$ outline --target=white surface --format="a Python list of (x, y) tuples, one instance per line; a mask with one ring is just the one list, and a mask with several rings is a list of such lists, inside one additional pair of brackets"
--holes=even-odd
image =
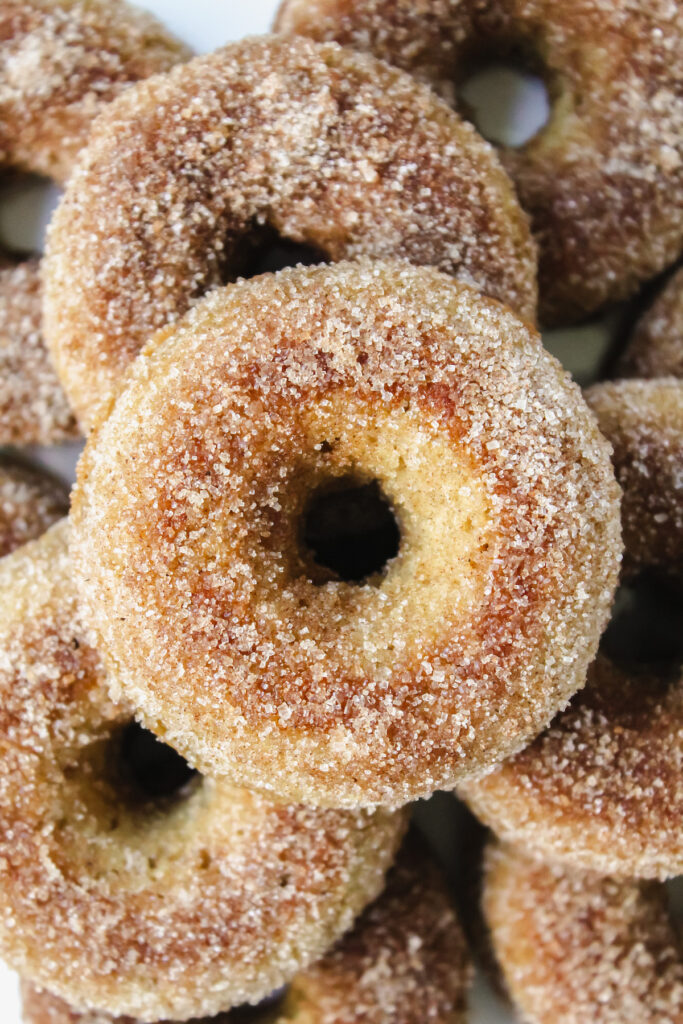
[[(230, 40), (267, 31), (276, 7), (276, 0), (249, 0), (244, 4), (229, 0), (148, 0), (140, 4), (160, 17), (172, 31), (187, 42), (198, 52), (208, 51)], [(41, 235), (50, 210), (57, 197), (57, 191), (31, 185), (3, 198), (0, 208), (0, 237), (15, 243), (34, 244)], [(580, 378), (585, 376), (587, 368), (595, 364), (595, 350), (604, 346), (606, 331), (594, 325), (577, 332), (556, 332), (549, 346), (561, 357), (571, 354)], [(528, 124), (536, 125), (543, 120), (543, 95), (528, 84), (514, 91), (512, 99), (508, 88), (505, 105), (505, 118), (509, 123), (512, 143), (528, 135)], [(489, 989), (483, 979), (479, 978), (472, 997), (469, 1024), (511, 1024), (512, 1018)], [(442, 800), (432, 808), (431, 831), (438, 830), (440, 853), (446, 862), (456, 863), (454, 817), (450, 819), (448, 803)], [(20, 1019), (15, 977), (0, 964), (0, 1024), (19, 1024)], [(67, 446), (49, 451), (36, 449), (33, 453), (38, 460), (52, 467), (68, 479), (72, 478), (78, 446)], [(495, 136), (500, 136), (500, 115), (485, 122), (495, 125)], [(480, 90), (476, 102), (482, 102)]]

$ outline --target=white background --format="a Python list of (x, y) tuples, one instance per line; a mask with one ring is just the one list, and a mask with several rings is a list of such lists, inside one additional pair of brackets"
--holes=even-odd
[[(243, 3), (232, 0), (148, 0), (141, 5), (159, 16), (170, 29), (198, 52), (208, 51), (228, 41), (268, 30), (276, 7), (276, 0), (247, 0)], [(38, 221), (45, 218), (49, 202), (35, 192), (15, 196), (11, 205), (5, 200), (0, 211), (0, 235), (10, 235), (16, 241), (34, 241)], [(596, 348), (601, 348), (607, 335), (601, 326), (591, 326), (578, 331), (558, 332), (546, 340), (550, 347), (574, 369), (580, 378), (586, 376), (588, 367), (594, 364)], [(544, 99), (536, 89), (507, 92), (504, 102), (505, 110), (495, 109), (488, 112), (495, 117), (503, 117), (514, 127), (538, 118), (538, 109)], [(511, 1024), (513, 1019), (480, 978), (471, 999), (470, 1024)], [(20, 1016), (14, 976), (0, 965), (0, 1024), (19, 1024)], [(77, 449), (74, 445), (59, 450), (35, 451), (35, 456), (68, 477), (72, 476)], [(431, 826), (437, 828), (445, 862), (449, 862), (455, 819), (449, 819), (449, 805), (442, 800), (438, 804), (441, 821), (432, 817)]]

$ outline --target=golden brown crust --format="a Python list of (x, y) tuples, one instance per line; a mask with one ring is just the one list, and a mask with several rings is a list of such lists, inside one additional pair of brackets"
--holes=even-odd
[[(361, 917), (349, 933), (316, 964), (296, 975), (278, 1008), (265, 1010), (259, 1017), (253, 1010), (248, 1019), (255, 1024), (368, 1024), (464, 1024), (466, 1017), (466, 995), (472, 975), (464, 937), (453, 911), (449, 892), (431, 858), (422, 849), (404, 848), (397, 865), (390, 871), (384, 893)], [(73, 1011), (62, 1001), (31, 986), (23, 986), (23, 1024), (141, 1024), (137, 1020)], [(241, 1024), (239, 1011), (213, 1018), (210, 1024)]]
[(683, 809), (683, 745), (680, 738), (683, 719), (683, 678), (680, 671), (670, 680), (647, 673), (625, 672), (600, 657), (592, 666), (586, 688), (535, 742), (485, 778), (466, 784), (460, 791), (479, 818), (507, 841), (534, 852), (546, 861), (621, 877), (667, 878), (683, 873), (683, 845), (679, 828)]
[(247, 1001), (258, 1001), (328, 949), (380, 889), (405, 825), (401, 815), (317, 811), (273, 802), (224, 783), (195, 778), (173, 803), (136, 798), (118, 766), (121, 730), (133, 715), (108, 699), (98, 656), (84, 639), (67, 550), (66, 521), (0, 563), (0, 751), (3, 767), (0, 783), (0, 952), (24, 976), (77, 1006), (99, 1008), (148, 1020), (210, 1015)]
[(530, 213), (540, 250), (539, 274), (541, 319), (552, 324), (584, 317), (606, 303), (633, 295), (639, 284), (676, 261), (683, 246), (683, 8), (670, 0), (575, 0), (569, 4), (548, 0), (432, 0), (410, 3), (399, 0), (284, 0), (276, 20), (276, 30), (339, 42), (372, 53), (407, 70), (454, 99), (454, 85), (478, 60), (523, 52), (546, 78), (554, 109), (546, 128), (520, 149), (503, 149), (502, 157), (517, 186), (522, 206)]
[[(529, 740), (583, 683), (611, 602), (620, 558), (619, 501), (608, 450), (580, 393), (534, 333), (505, 308), (430, 268), (364, 261), (270, 275), (217, 291), (177, 325), (161, 332), (132, 366), (116, 404), (94, 433), (83, 457), (74, 505), (74, 550), (90, 623), (108, 660), (116, 687), (192, 762), (291, 798), (331, 805), (401, 804), (482, 771)], [(301, 512), (315, 488), (349, 475), (379, 482), (400, 520), (401, 549), (384, 574), (356, 586), (318, 573), (300, 542)]]
[(617, 376), (647, 378), (671, 376), (683, 379), (683, 267), (673, 275), (652, 306), (640, 320), (617, 366)]
[(333, 44), (270, 38), (247, 40), (148, 81), (121, 97), (100, 119), (83, 160), (54, 219), (48, 245), (46, 332), (61, 378), (82, 422), (91, 425), (97, 405), (155, 329), (177, 319), (200, 295), (243, 270), (240, 259), (257, 225), (267, 225), (292, 240), (309, 244), (333, 261), (360, 256), (404, 257), (418, 264), (433, 264), (503, 300), (531, 320), (536, 312), (535, 249), (510, 183), (490, 147), (424, 86), (367, 56), (348, 53)]
[(9, 164), (62, 181), (69, 176), (76, 156), (88, 138), (93, 118), (128, 85), (158, 72), (165, 71), (189, 55), (185, 47), (170, 36), (154, 18), (120, 0), (4, 0), (0, 9), (0, 163)]
[(67, 488), (53, 476), (5, 453), (0, 453), (0, 559), (25, 543), (37, 538), (68, 512), (69, 500)]
[(42, 336), (42, 290), (39, 261), (29, 261), (12, 268), (0, 269), (0, 444), (52, 444), (76, 438), (78, 431), (67, 400), (56, 374)]
[(668, 916), (663, 887), (650, 883), (623, 882), (541, 865), (505, 847), (489, 849), (483, 905), (497, 959), (516, 1010), (527, 1024), (623, 1024), (628, 1020), (644, 1024), (680, 1024), (683, 1019), (683, 964), (680, 947)]

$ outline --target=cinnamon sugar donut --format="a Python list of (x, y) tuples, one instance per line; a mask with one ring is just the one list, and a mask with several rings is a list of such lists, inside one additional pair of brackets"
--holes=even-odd
[(673, 263), (683, 248), (683, 8), (670, 0), (576, 0), (568, 4), (551, 0), (434, 0), (406, 3), (391, 0), (283, 0), (275, 25), (279, 31), (339, 42), (372, 53), (414, 74), (454, 100), (458, 84), (482, 61), (511, 58), (534, 69), (545, 79), (552, 107), (548, 124), (520, 149), (504, 148), (501, 156), (516, 185), (522, 206), (529, 212), (540, 249), (539, 275), (541, 319), (557, 325), (584, 317), (605, 304), (631, 296), (641, 283)]
[(535, 862), (521, 854), (503, 847), (488, 850), (483, 906), (496, 956), (507, 988), (520, 1018), (529, 1024), (618, 1024), (631, 1021), (641, 1024), (680, 1024), (683, 1012), (683, 962), (680, 945), (668, 914), (663, 886), (604, 878), (595, 875), (572, 873)]
[(151, 1019), (210, 1015), (246, 1001), (258, 1001), (323, 953), (346, 930), (366, 904), (378, 894), (404, 828), (404, 816), (377, 812), (323, 812), (284, 804), (174, 768), (178, 788), (171, 794), (162, 786), (149, 786), (132, 759), (141, 736), (128, 710), (109, 701), (98, 656), (84, 639), (67, 550), (68, 529), (65, 521), (0, 563), (0, 752), (3, 768), (0, 784), (0, 954), (26, 978), (78, 1006)]
[[(309, 1024), (465, 1024), (467, 991), (472, 976), (465, 941), (453, 909), (449, 891), (431, 857), (420, 848), (403, 849), (397, 865), (391, 870), (385, 892), (360, 918), (351, 932), (314, 965), (296, 975), (282, 1001), (261, 1013), (252, 1009), (244, 1016), (253, 1024), (291, 1024), (304, 1020)], [(24, 1024), (142, 1024), (137, 1020), (76, 1011), (52, 995), (25, 984), (22, 994)], [(242, 1013), (238, 1010), (212, 1018), (211, 1024), (242, 1024)]]
[[(103, 107), (132, 82), (167, 69), (189, 54), (150, 16), (118, 0), (4, 0), (0, 7), (0, 169), (13, 167), (65, 181), (89, 133), (93, 120)], [(0, 268), (0, 443), (27, 444), (52, 444), (77, 436), (75, 424), (41, 336), (41, 304), (39, 264), (32, 260), (13, 268)]]
[(668, 376), (683, 378), (683, 267), (673, 275), (652, 306), (640, 320), (617, 366), (618, 376), (626, 377), (653, 378)]
[(68, 511), (69, 501), (67, 488), (51, 475), (0, 451), (0, 558), (29, 541), (37, 538)]
[[(500, 304), (430, 268), (364, 261), (265, 276), (214, 292), (178, 325), (161, 331), (129, 370), (124, 388), (86, 447), (73, 504), (75, 558), (88, 615), (118, 692), (140, 709), (145, 722), (199, 767), (290, 798), (321, 805), (397, 805), (457, 783), (524, 745), (583, 683), (611, 602), (621, 551), (618, 492), (605, 442), (579, 392), (530, 328)], [(318, 556), (308, 537), (320, 500), (373, 488), (391, 510), (397, 541), (385, 565), (347, 579)]]
[(309, 245), (330, 261), (356, 256), (405, 257), (418, 264), (434, 264), (504, 301), (532, 320), (536, 309), (535, 253), (526, 222), (507, 178), (489, 146), (426, 88), (369, 57), (308, 41), (265, 38), (235, 44), (140, 85), (119, 100), (100, 118), (85, 156), (52, 223), (48, 247), (46, 334), (64, 386), (83, 424), (92, 425), (98, 405), (155, 329), (177, 319), (202, 293), (247, 269), (249, 248), (266, 226), (290, 240)]

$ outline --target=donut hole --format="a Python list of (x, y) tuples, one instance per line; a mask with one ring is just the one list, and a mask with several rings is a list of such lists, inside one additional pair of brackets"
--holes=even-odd
[(549, 122), (551, 115), (551, 99), (547, 83), (538, 71), (521, 58), (492, 59), (473, 67), (458, 87), (458, 98), (468, 117), (483, 136), (492, 143), (512, 148), (521, 148), (539, 135)]
[(276, 230), (270, 227), (254, 227), (239, 250), (233, 253), (230, 263), (225, 265), (222, 270), (222, 278), (223, 284), (233, 283), (238, 277), (251, 278), (267, 273), (273, 273), (289, 267), (302, 266), (313, 266), (329, 262), (325, 253), (313, 246), (295, 241), (279, 234)]
[(683, 943), (683, 876), (678, 877), (668, 880), (665, 885), (669, 914), (672, 925), (680, 943)]
[(618, 666), (627, 670), (633, 668), (652, 669), (664, 678), (678, 676), (683, 662), (683, 632), (680, 627), (683, 616), (683, 596), (647, 573), (643, 573), (632, 581), (622, 584), (616, 594), (611, 620), (601, 640), (601, 651)]
[[(359, 584), (383, 572), (390, 561), (398, 555), (401, 542), (401, 532), (392, 506), (376, 479), (367, 483), (349, 476), (320, 486), (310, 495), (302, 517), (301, 543), (305, 554), (317, 566), (329, 571), (333, 577), (345, 582)], [(315, 578), (313, 582), (325, 582)]]
[(167, 804), (178, 801), (188, 794), (192, 788), (192, 783), (199, 779), (199, 773), (189, 766), (181, 755), (135, 721), (120, 728), (119, 734), (114, 737), (115, 757), (113, 764), (114, 780), (119, 794), (131, 810), (151, 804)]
[(46, 230), (53, 212), (57, 205), (61, 194), (60, 188), (48, 179), (36, 175), (8, 173), (0, 179), (0, 245), (3, 249), (17, 254), (42, 253), (44, 249)]

